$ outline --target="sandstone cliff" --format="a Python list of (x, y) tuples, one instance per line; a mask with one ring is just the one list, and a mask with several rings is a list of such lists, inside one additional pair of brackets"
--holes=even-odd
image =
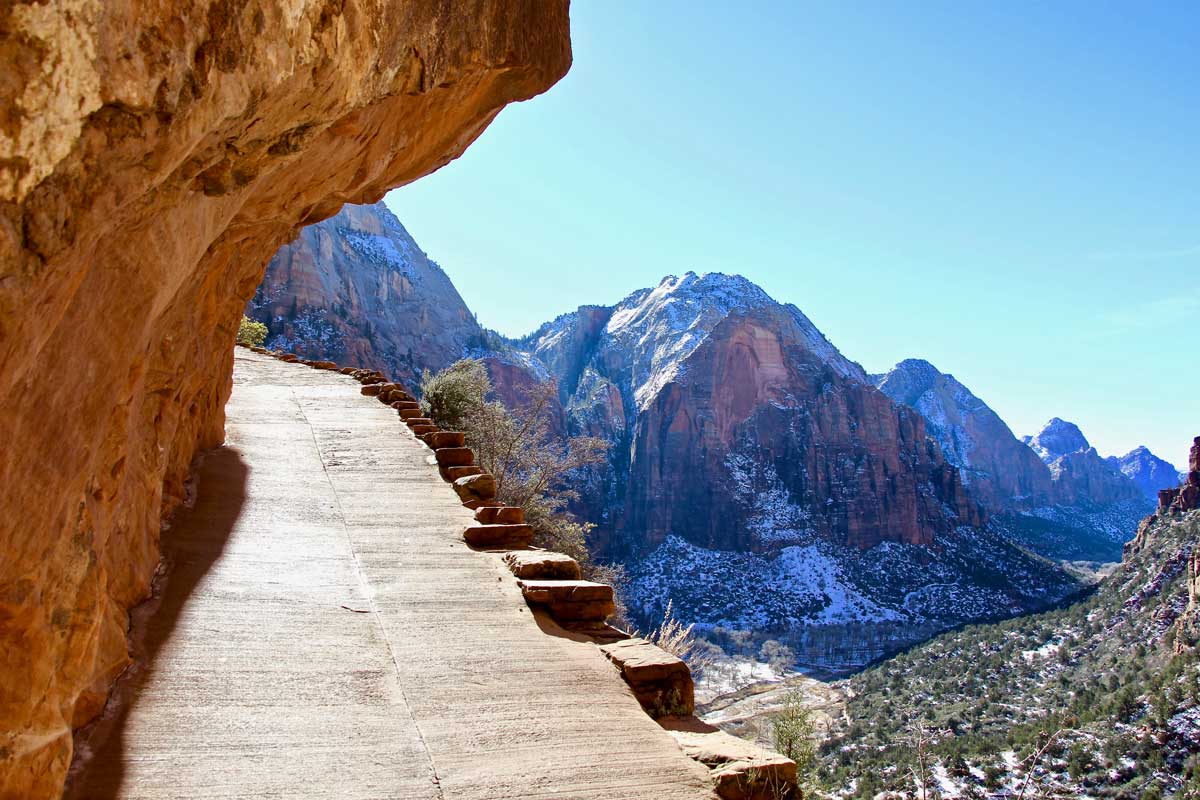
[[(582, 481), (581, 515), (597, 525), (594, 544), (630, 569), (632, 610), (652, 620), (669, 598), (688, 621), (765, 630), (851, 624), (892, 626), (901, 640), (919, 625), (940, 626), (1037, 607), (1075, 586), (1064, 574), (1022, 553), (984, 526), (985, 516), (929, 433), (920, 414), (878, 392), (858, 365), (844, 357), (796, 307), (777, 303), (751, 282), (736, 276), (687, 274), (634, 293), (611, 309), (590, 306), (560, 317), (512, 345), (538, 362), (558, 381), (570, 432), (606, 437), (612, 444), (609, 468)], [(880, 652), (864, 647), (854, 658), (867, 660)], [(1013, 440), (1043, 472), (1049, 472), (1027, 448)]]
[(925, 420), (928, 432), (935, 438), (947, 460), (958, 467), (965, 483), (974, 497), (993, 510), (1030, 508), (1049, 503), (1052, 493), (1052, 477), (1049, 469), (1028, 446), (1019, 441), (999, 416), (952, 375), (942, 373), (926, 360), (908, 359), (898, 364), (885, 375), (876, 376), (876, 385), (893, 400), (917, 410)]
[(0, 134), (0, 478), (0, 796), (55, 796), (72, 755), (71, 729), (98, 713), (112, 679), (126, 666), (126, 609), (146, 596), (157, 563), (160, 517), (184, 499), (188, 465), (196, 451), (221, 442), (236, 323), (273, 253), (306, 225), (334, 215), (345, 202), (375, 202), (388, 189), (425, 175), (459, 155), (507, 103), (540, 93), (562, 76), (570, 64), (567, 0), (470, 0), (452, 5), (415, 2), (296, 0), (182, 0), (167, 5), (67, 0), (58, 3), (10, 2), (0, 6), (0, 76), (4, 102)]
[(296, 240), (280, 249), (268, 264), (266, 273), (246, 313), (269, 326), (266, 345), (310, 358), (381, 370), (395, 380), (415, 387), (424, 369), (437, 371), (483, 346), (483, 332), (443, 270), (426, 255), (382, 202), (367, 206), (347, 205), (332, 218), (304, 228)]

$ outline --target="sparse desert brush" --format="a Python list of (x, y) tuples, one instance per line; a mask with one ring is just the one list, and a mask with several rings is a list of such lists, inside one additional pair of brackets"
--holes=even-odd
[(263, 323), (252, 320), (243, 315), (240, 321), (236, 340), (239, 345), (263, 347), (268, 331), (267, 326)]

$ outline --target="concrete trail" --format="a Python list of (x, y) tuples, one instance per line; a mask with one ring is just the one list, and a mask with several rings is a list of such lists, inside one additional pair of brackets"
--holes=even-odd
[(430, 452), (380, 403), (359, 394), (359, 384), (347, 377), (237, 350), (225, 445), (207, 457), (200, 469), (196, 507), (180, 513), (162, 541), (168, 571), (158, 599), (135, 627), (141, 654), (104, 718), (81, 744), (67, 798), (319, 798), (428, 800), (526, 798), (713, 798), (710, 779), (642, 709), (596, 646), (542, 632), (498, 555), (469, 551), (460, 537), (472, 518), (427, 462)]

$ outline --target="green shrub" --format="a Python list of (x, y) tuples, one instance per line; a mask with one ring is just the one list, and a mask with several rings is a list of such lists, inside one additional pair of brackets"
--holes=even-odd
[(262, 347), (268, 333), (267, 325), (250, 319), (243, 315), (240, 321), (236, 339), (237, 343), (246, 346), (253, 346)]
[(817, 733), (812, 710), (806, 705), (802, 691), (796, 690), (785, 695), (783, 708), (770, 720), (774, 746), (779, 753), (796, 762), (799, 782), (802, 786), (808, 782), (816, 766), (816, 751)]
[(420, 386), (422, 411), (440, 426), (446, 429), (472, 433), (468, 429), (472, 420), (480, 415), (487, 404), (486, 397), (491, 391), (491, 384), (482, 361), (475, 359), (464, 359), (435, 374), (425, 371)]

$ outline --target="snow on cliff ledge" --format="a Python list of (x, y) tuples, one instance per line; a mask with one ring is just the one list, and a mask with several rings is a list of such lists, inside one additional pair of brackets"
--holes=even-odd
[(719, 273), (696, 274), (689, 271), (680, 277), (666, 276), (657, 287), (638, 290), (619, 303), (608, 321), (605, 332), (613, 344), (633, 355), (632, 389), (638, 408), (645, 408), (665, 386), (682, 374), (682, 363), (705, 339), (714, 328), (729, 315), (767, 308), (782, 308), (795, 322), (810, 350), (844, 377), (866, 382), (862, 368), (845, 358), (795, 305), (780, 305), (756, 285), (742, 276)]

